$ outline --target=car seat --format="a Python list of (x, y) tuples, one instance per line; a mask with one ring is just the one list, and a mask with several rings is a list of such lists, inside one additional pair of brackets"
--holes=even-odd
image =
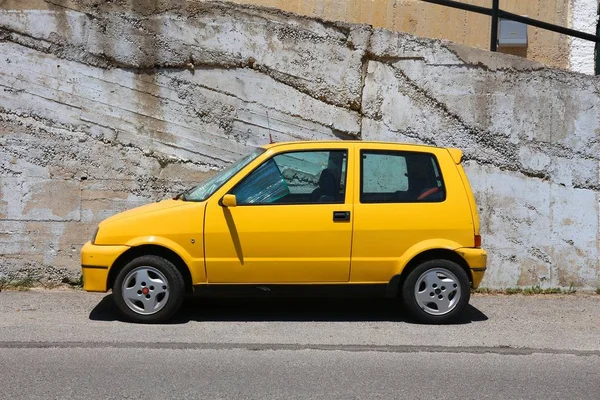
[(319, 178), (318, 185), (319, 187), (315, 189), (312, 193), (311, 197), (312, 201), (322, 203), (337, 201), (336, 200), (339, 190), (335, 177), (333, 173), (330, 169), (324, 169), (321, 173)]

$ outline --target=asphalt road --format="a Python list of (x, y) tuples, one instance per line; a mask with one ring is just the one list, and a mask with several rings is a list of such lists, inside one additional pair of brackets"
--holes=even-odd
[(157, 399), (161, 398), (250, 399), (283, 398), (330, 399), (396, 398), (589, 399), (600, 399), (600, 296), (475, 296), (464, 320), (455, 325), (431, 326), (412, 323), (393, 302), (369, 299), (355, 300), (188, 300), (172, 325), (136, 325), (121, 321), (112, 306), (111, 296), (70, 291), (40, 291), (20, 292), (2, 291), (0, 295), (0, 399), (136, 398)]

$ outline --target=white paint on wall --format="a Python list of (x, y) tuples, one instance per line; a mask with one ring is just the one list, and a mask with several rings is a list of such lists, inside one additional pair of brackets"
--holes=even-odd
[[(592, 34), (596, 34), (596, 28), (598, 21), (598, 14), (599, 0), (571, 0), (571, 27), (576, 30)], [(590, 74), (594, 74), (594, 56), (595, 46), (594, 42), (589, 41), (577, 38), (572, 38), (570, 49), (570, 67), (572, 71)]]

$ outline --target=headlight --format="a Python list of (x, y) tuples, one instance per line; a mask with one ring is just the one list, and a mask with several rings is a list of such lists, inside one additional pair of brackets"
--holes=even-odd
[(95, 244), (95, 242), (99, 229), (99, 227), (97, 227), (91, 239), (91, 243), (94, 244)]

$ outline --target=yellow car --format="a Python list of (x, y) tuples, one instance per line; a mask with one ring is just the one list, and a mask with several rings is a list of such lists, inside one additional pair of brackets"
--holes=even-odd
[(92, 239), (82, 248), (82, 269), (85, 291), (104, 292), (112, 289), (116, 305), (129, 320), (153, 323), (166, 321), (178, 310), (186, 293), (205, 294), (296, 294), (310, 290), (318, 294), (337, 290), (345, 294), (368, 291), (386, 296), (400, 297), (405, 307), (417, 320), (428, 323), (445, 323), (459, 316), (469, 301), (470, 289), (479, 286), (486, 268), (486, 252), (481, 247), (480, 227), (476, 203), (461, 164), (462, 152), (456, 149), (393, 143), (354, 141), (276, 143), (258, 148), (207, 181), (171, 199), (144, 206), (115, 215), (101, 222)]

